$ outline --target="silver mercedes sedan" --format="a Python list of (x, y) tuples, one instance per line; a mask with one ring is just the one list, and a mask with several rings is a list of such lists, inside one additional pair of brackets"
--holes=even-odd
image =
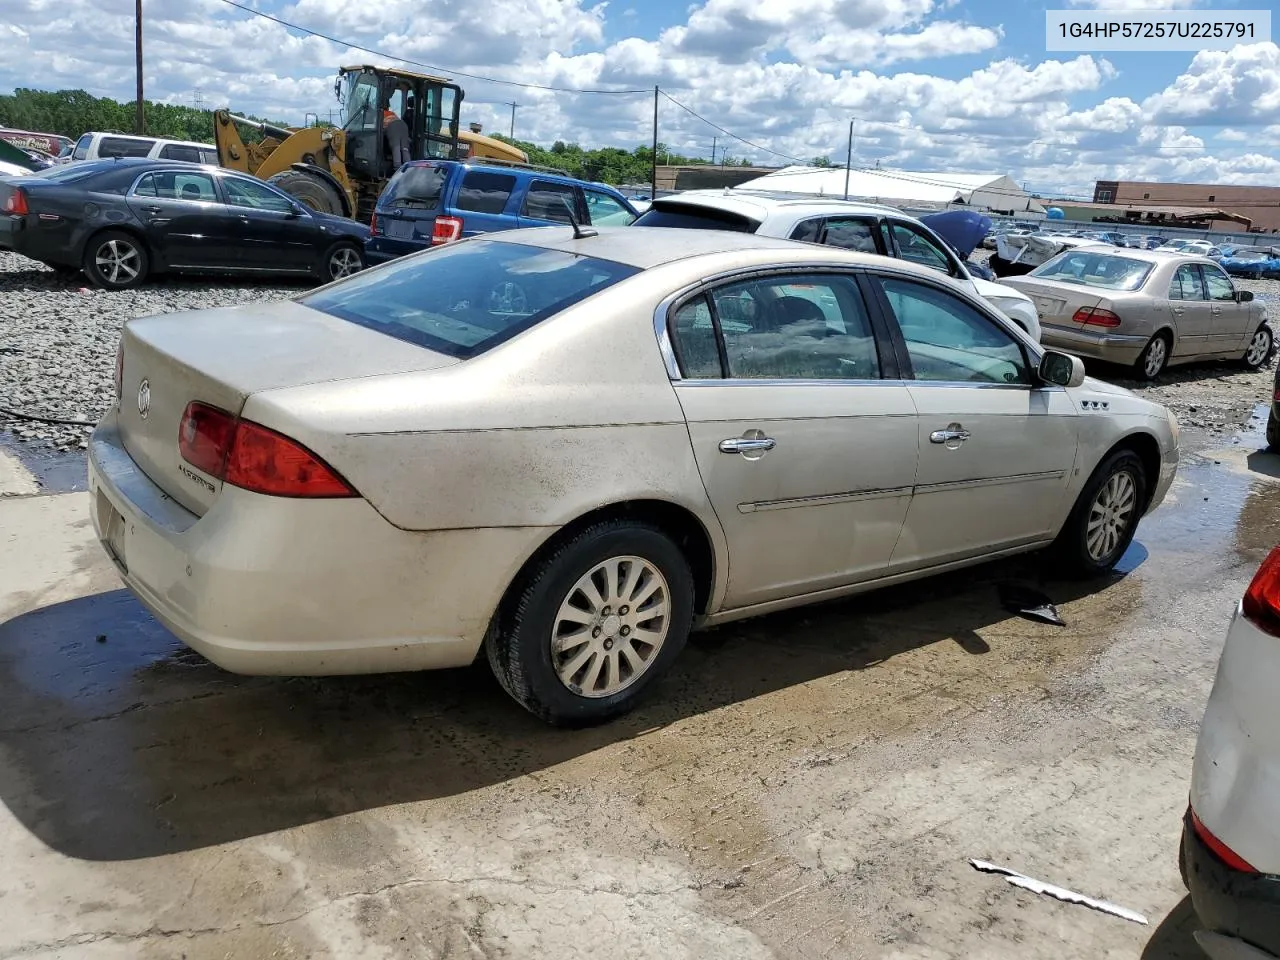
[(1088, 248), (1064, 251), (1022, 277), (1006, 278), (1003, 282), (1033, 298), (1042, 327), (1042, 343), (1084, 357), (1132, 366), (1140, 378), (1153, 381), (1168, 365), (1210, 359), (1240, 360), (1248, 368), (1259, 368), (1273, 356), (1274, 336), (1263, 305), (1255, 301), (1251, 291), (1239, 289), (1218, 264), (1200, 255), (1174, 251)]
[(1097, 575), (1117, 563), (1141, 518), (1167, 494), (1178, 459), (1177, 425), (1164, 408), (1085, 377), (1081, 360), (1043, 349), (987, 304), (929, 268), (842, 250), (722, 231), (548, 228), (487, 235), (398, 260), (284, 302), (139, 318), (124, 326), (117, 372), (118, 403), (95, 430), (89, 451), (93, 525), (128, 586), (178, 637), (217, 664), (240, 673), (310, 675), (461, 667), (483, 653), (509, 694), (536, 715), (558, 724), (596, 723), (626, 711), (674, 661), (690, 630), (1052, 545), (1063, 571)]

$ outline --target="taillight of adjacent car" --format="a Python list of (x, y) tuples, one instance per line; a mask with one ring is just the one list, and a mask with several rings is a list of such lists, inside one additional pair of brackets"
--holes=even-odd
[(1242, 600), (1242, 613), (1255, 626), (1273, 636), (1280, 637), (1280, 547), (1275, 547), (1258, 569)]
[(463, 221), (460, 217), (448, 216), (438, 216), (434, 222), (431, 242), (433, 246), (456, 241), (461, 237), (463, 230)]
[(1076, 311), (1072, 318), (1075, 323), (1111, 328), (1120, 326), (1121, 318), (1112, 311), (1095, 307), (1082, 307)]
[(122, 399), (123, 370), (123, 337), (118, 345), (115, 361), (114, 376), (114, 380), (115, 396), (118, 403)]
[(266, 495), (299, 498), (342, 498), (358, 496), (353, 488), (320, 458), (295, 441), (275, 431), (207, 404), (192, 401), (187, 407), (179, 427), (179, 449), (184, 460), (203, 472), (231, 485)]
[(379, 230), (377, 215), (375, 211), (372, 215), (369, 227), (371, 235), (377, 235)]
[(10, 215), (24, 216), (29, 214), (29, 208), (27, 194), (22, 188), (13, 188), (5, 201), (3, 212)]

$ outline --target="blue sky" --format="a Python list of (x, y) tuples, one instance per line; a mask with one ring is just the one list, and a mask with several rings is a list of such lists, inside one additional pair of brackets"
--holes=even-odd
[[(569, 88), (650, 89), (655, 83), (701, 117), (733, 133), (731, 138), (664, 99), (659, 136), (675, 150), (707, 156), (714, 136), (736, 157), (771, 163), (843, 153), (849, 118), (858, 117), (857, 163), (901, 169), (1008, 173), (1047, 192), (1090, 193), (1095, 178), (1280, 183), (1280, 47), (1263, 41), (1216, 53), (1046, 53), (1045, 8), (1257, 8), (1258, 0), (721, 0), (384, 0), (375, 5), (341, 0), (246, 0), (250, 5), (321, 33), (457, 72)], [(293, 122), (333, 109), (332, 72), (340, 63), (378, 58), (256, 18), (219, 0), (146, 0), (148, 96), (190, 104), (198, 89), (203, 102)], [(115, 0), (5, 0), (0, 87), (76, 88), (129, 100), (133, 89), (132, 5)], [(652, 96), (589, 96), (465, 80), (468, 119), (505, 133), (510, 121), (509, 99), (518, 101), (516, 133), (525, 139), (634, 147), (651, 137)]]

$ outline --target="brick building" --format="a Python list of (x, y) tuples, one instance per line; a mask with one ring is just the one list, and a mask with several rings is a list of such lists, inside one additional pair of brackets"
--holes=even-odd
[[(1280, 187), (1141, 182), (1137, 181), (1096, 181), (1093, 203), (1148, 208), (1163, 206), (1213, 208), (1246, 218), (1253, 223), (1249, 231), (1267, 233), (1280, 232)], [(1213, 223), (1214, 229), (1241, 230), (1243, 225), (1227, 223)]]

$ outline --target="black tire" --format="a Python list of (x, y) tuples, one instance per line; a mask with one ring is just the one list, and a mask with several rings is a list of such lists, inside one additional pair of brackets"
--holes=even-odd
[(1266, 429), (1266, 439), (1269, 450), (1276, 453), (1280, 453), (1280, 418), (1277, 418), (1274, 407), (1269, 414)]
[(314, 271), (316, 277), (322, 284), (342, 279), (364, 269), (365, 265), (363, 249), (360, 245), (352, 241), (343, 240), (335, 243), (328, 248), (318, 261)]
[(269, 178), (268, 182), (298, 199), (304, 205), (319, 212), (341, 216), (345, 215), (343, 200), (338, 191), (328, 181), (317, 175), (304, 171), (290, 169), (277, 174)]
[(93, 285), (106, 290), (121, 290), (134, 288), (145, 280), (149, 269), (149, 257), (144, 243), (131, 233), (115, 230), (106, 230), (91, 237), (86, 244), (82, 260), (82, 271)]
[[(692, 624), (694, 591), (690, 565), (679, 547), (660, 528), (623, 519), (598, 522), (535, 558), (512, 587), (495, 618), (485, 642), (490, 666), (502, 686), (518, 703), (543, 720), (558, 726), (583, 726), (608, 721), (632, 709), (648, 689), (666, 671), (685, 644)], [(558, 675), (551, 644), (562, 605), (577, 595), (579, 581), (609, 561), (637, 557), (657, 571), (666, 585), (666, 637), (652, 649), (644, 667), (615, 692), (591, 696), (572, 690)], [(591, 636), (563, 649), (567, 669), (578, 655), (588, 657), (570, 678), (587, 680), (597, 659), (609, 662), (608, 670), (620, 672), (623, 665), (622, 640), (610, 640), (607, 631), (632, 630), (624, 623), (653, 624), (653, 620), (637, 619), (636, 611), (628, 611), (630, 619), (624, 622), (617, 614), (585, 625)], [(632, 596), (650, 580), (639, 580)], [(624, 572), (620, 568), (616, 579), (625, 583)], [(633, 640), (626, 642), (628, 650), (636, 651)], [(602, 667), (601, 680), (608, 674)]]
[[(1172, 348), (1172, 341), (1167, 332), (1162, 331), (1152, 337), (1134, 364), (1134, 369), (1138, 379), (1149, 381), (1155, 381), (1167, 367), (1169, 358)], [(1153, 362), (1153, 356), (1157, 351), (1161, 351), (1158, 362)]]
[[(1121, 449), (1108, 456), (1095, 470), (1083, 488), (1072, 511), (1057, 538), (1054, 548), (1065, 574), (1081, 577), (1095, 577), (1104, 575), (1112, 569), (1130, 545), (1148, 501), (1149, 480), (1141, 459), (1131, 449)], [(1132, 485), (1132, 506), (1113, 545), (1095, 555), (1089, 548), (1089, 526), (1096, 502), (1112, 478), (1126, 473)]]
[[(1260, 369), (1268, 364), (1272, 357), (1275, 346), (1273, 330), (1267, 325), (1263, 324), (1255, 332), (1244, 354), (1240, 359), (1241, 364), (1247, 369), (1253, 370)], [(1259, 349), (1264, 346), (1258, 339), (1265, 337), (1265, 348)]]

